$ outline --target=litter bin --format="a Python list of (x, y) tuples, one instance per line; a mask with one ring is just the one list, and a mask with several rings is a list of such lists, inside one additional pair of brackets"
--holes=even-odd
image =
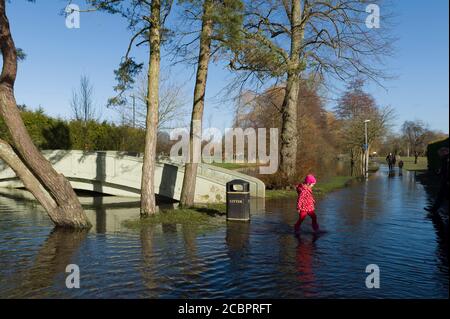
[(243, 180), (236, 179), (226, 183), (226, 211), (228, 220), (237, 220), (248, 221), (250, 218), (250, 198), (249, 183)]

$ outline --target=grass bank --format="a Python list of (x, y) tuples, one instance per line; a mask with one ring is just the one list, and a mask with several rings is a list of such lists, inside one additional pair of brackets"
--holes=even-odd
[(222, 168), (232, 170), (244, 168), (255, 167), (259, 166), (258, 165), (257, 163), (220, 163), (214, 162), (209, 165), (211, 165)]
[[(351, 181), (356, 179), (356, 177), (346, 176), (336, 176), (322, 182), (320, 181), (315, 185), (314, 189), (314, 193), (317, 198), (323, 197), (330, 192), (347, 186)], [(294, 198), (298, 195), (295, 190), (266, 190), (266, 199)]]
[(205, 230), (215, 228), (225, 224), (226, 207), (224, 203), (219, 204), (213, 204), (197, 205), (189, 208), (169, 209), (164, 209), (152, 216), (142, 219), (133, 219), (124, 221), (123, 226), (130, 229), (140, 229), (151, 225), (166, 224), (177, 224), (197, 226)]

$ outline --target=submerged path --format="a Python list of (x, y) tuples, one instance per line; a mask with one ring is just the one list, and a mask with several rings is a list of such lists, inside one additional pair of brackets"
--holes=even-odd
[[(201, 231), (192, 226), (174, 225), (154, 226), (135, 232), (121, 228), (117, 220), (119, 215), (135, 214), (137, 208), (99, 209), (88, 212), (96, 225), (90, 233), (84, 235), (54, 231), (45, 215), (28, 203), (0, 197), (0, 297), (121, 297), (212, 298), (216, 297), (237, 298), (328, 298), (332, 297), (345, 298), (448, 298), (448, 252), (447, 241), (439, 224), (428, 217), (423, 208), (428, 204), (429, 196), (422, 185), (416, 180), (415, 173), (404, 171), (401, 177), (397, 171), (391, 177), (383, 165), (380, 170), (367, 181), (333, 192), (317, 204), (317, 213), (320, 225), (326, 232), (317, 238), (311, 233), (309, 219), (302, 226), (303, 232), (299, 239), (294, 236), (292, 226), (296, 219), (295, 200), (266, 200), (265, 208), (253, 213), (251, 223), (229, 223), (227, 227), (209, 231)], [(65, 266), (71, 262), (79, 265), (81, 272), (81, 288), (68, 290), (65, 286)], [(365, 284), (367, 264), (377, 264), (380, 269), (380, 289), (367, 289)]]

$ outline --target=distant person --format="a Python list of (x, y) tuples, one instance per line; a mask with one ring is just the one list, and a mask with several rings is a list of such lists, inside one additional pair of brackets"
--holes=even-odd
[(443, 147), (438, 150), (438, 152), (441, 162), (438, 174), (440, 177), (439, 191), (434, 203), (431, 207), (425, 209), (434, 213), (439, 209), (443, 202), (446, 197), (448, 198), (449, 184), (448, 178), (449, 160), (449, 147)]
[(402, 171), (404, 164), (404, 163), (401, 159), (398, 163), (399, 170), (399, 174), (402, 175)]
[(310, 216), (312, 220), (312, 226), (314, 231), (316, 232), (319, 230), (319, 226), (317, 222), (317, 218), (315, 212), (315, 202), (312, 189), (316, 183), (316, 178), (311, 174), (306, 176), (303, 183), (297, 185), (296, 188), (298, 194), (297, 205), (297, 209), (299, 216), (298, 220), (294, 227), (296, 234), (298, 234), (300, 230), (300, 227), (306, 216)]
[(390, 172), (393, 168), (394, 163), (395, 165), (395, 157), (392, 153), (388, 153), (390, 154), (386, 157), (386, 160), (388, 164), (388, 165)]
[(353, 158), (351, 158), (350, 165), (350, 176), (353, 176), (354, 165), (355, 163)]

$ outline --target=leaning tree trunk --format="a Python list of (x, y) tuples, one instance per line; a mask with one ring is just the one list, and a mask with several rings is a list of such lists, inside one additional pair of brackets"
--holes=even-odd
[(294, 177), (296, 172), (297, 148), (298, 141), (297, 118), (297, 107), (299, 88), (299, 73), (301, 69), (300, 60), (300, 53), (301, 43), (304, 32), (301, 23), (301, 8), (300, 1), (292, 1), (291, 12), (291, 39), (290, 60), (288, 64), (287, 80), (284, 100), (282, 106), (282, 121), (280, 159), (281, 174), (286, 177), (288, 181)]
[(59, 219), (62, 223), (57, 222), (57, 226), (76, 228), (89, 228), (91, 225), (85, 214), (79, 201), (68, 180), (62, 175), (56, 172), (48, 160), (44, 157), (33, 143), (25, 127), (16, 104), (14, 93), (14, 85), (17, 72), (17, 52), (10, 31), (9, 21), (6, 15), (5, 0), (0, 0), (0, 44), (3, 61), (3, 66), (0, 78), (0, 114), (4, 121), (9, 132), (16, 150), (21, 160), (51, 196), (55, 202), (61, 215)]
[(211, 44), (211, 37), (213, 25), (211, 17), (211, 12), (213, 8), (213, 0), (205, 0), (203, 7), (202, 29), (200, 37), (200, 45), (194, 95), (193, 107), (191, 119), (189, 142), (189, 159), (186, 164), (180, 201), (181, 206), (191, 206), (194, 204), (196, 179), (198, 166), (199, 156), (202, 133), (202, 123), (208, 68), (210, 58)]
[(0, 139), (0, 157), (15, 173), (17, 177), (21, 180), (24, 185), (35, 197), (47, 212), (48, 212), (49, 216), (56, 224), (59, 217), (57, 214), (57, 207), (56, 203), (46, 190), (42, 186), (36, 178), (23, 163), (17, 155), (11, 146), (4, 140)]
[(160, 34), (160, 0), (151, 0), (151, 23), (149, 35), (150, 49), (149, 59), (148, 80), (146, 103), (147, 107), (145, 145), (142, 171), (141, 188), (141, 218), (156, 213), (156, 207), (154, 185), (154, 180), (156, 153), (158, 119), (159, 99), (160, 56), (160, 43), (161, 39)]

